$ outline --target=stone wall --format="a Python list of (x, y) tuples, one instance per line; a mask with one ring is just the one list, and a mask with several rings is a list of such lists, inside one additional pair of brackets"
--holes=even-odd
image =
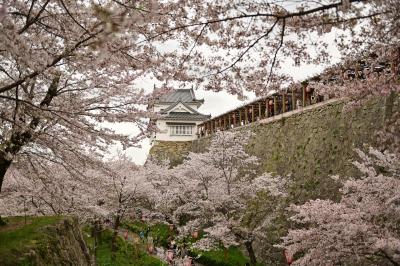
[(192, 150), (192, 141), (181, 141), (177, 142), (171, 141), (156, 141), (154, 145), (151, 148), (149, 152), (149, 157), (158, 160), (169, 160), (171, 165), (175, 166), (183, 162), (183, 160), (188, 153)]
[(43, 228), (42, 229), (44, 237), (28, 252), (23, 256), (25, 257), (24, 261), (29, 261), (29, 265), (41, 266), (72, 265), (87, 266), (94, 265), (93, 260), (85, 243), (77, 220), (72, 218), (66, 218), (54, 225), (50, 225)]
[[(279, 175), (291, 175), (298, 186), (292, 191), (294, 199), (298, 203), (316, 197), (323, 198), (327, 197), (336, 199), (334, 185), (329, 176), (334, 175), (345, 177), (355, 176), (358, 174), (351, 162), (356, 160), (354, 149), (359, 148), (364, 149), (370, 146), (376, 146), (375, 133), (384, 126), (385, 122), (395, 113), (400, 111), (399, 95), (372, 100), (360, 107), (349, 108), (344, 101), (331, 101), (263, 120), (234, 130), (250, 130), (255, 133), (247, 148), (249, 153), (260, 158), (260, 165), (259, 172), (267, 172)], [(157, 159), (169, 159), (173, 166), (181, 163), (189, 151), (202, 152), (207, 148), (210, 137), (190, 142), (158, 142), (151, 148), (150, 155)]]
[[(375, 133), (382, 128), (387, 120), (396, 112), (400, 111), (400, 101), (398, 96), (372, 100), (360, 107), (351, 108), (343, 101), (333, 100), (259, 121), (259, 122), (235, 129), (239, 132), (245, 130), (250, 130), (255, 134), (247, 147), (249, 153), (258, 157), (260, 161), (259, 173), (267, 172), (277, 175), (285, 176), (290, 175), (295, 183), (291, 192), (293, 203), (300, 203), (313, 198), (325, 198), (338, 199), (337, 186), (329, 176), (336, 175), (343, 177), (357, 176), (358, 172), (351, 162), (357, 159), (354, 148), (366, 149), (370, 146), (376, 146)], [(190, 151), (201, 152), (207, 147), (211, 137), (193, 141)], [(184, 158), (187, 152), (175, 156)]]
[[(376, 131), (382, 128), (386, 120), (396, 112), (400, 111), (399, 96), (378, 99), (370, 101), (361, 107), (344, 108), (345, 104), (343, 101), (332, 101), (275, 117), (263, 120), (235, 130), (251, 130), (255, 134), (247, 148), (250, 154), (258, 156), (261, 162), (260, 171), (283, 175), (292, 175), (296, 177), (324, 177), (335, 174), (343, 176), (353, 176), (356, 172), (351, 162), (354, 158), (354, 149), (376, 144), (373, 137)], [(159, 141), (150, 149), (150, 156), (159, 159), (168, 159), (175, 165), (181, 163), (189, 151), (200, 152), (207, 148), (210, 138), (204, 138), (191, 142), (167, 142)]]

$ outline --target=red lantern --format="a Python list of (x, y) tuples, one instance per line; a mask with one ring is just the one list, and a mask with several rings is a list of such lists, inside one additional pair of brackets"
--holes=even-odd
[(147, 249), (148, 249), (148, 253), (151, 254), (154, 252), (154, 246), (153, 245), (149, 245)]
[(192, 258), (190, 257), (188, 257), (184, 259), (184, 261), (183, 265), (186, 266), (192, 266)]
[(287, 264), (290, 265), (293, 263), (293, 258), (292, 254), (290, 254), (288, 250), (284, 250), (284, 254), (286, 261)]
[(166, 255), (166, 257), (167, 261), (172, 262), (173, 260), (174, 254), (173, 250), (167, 250)]

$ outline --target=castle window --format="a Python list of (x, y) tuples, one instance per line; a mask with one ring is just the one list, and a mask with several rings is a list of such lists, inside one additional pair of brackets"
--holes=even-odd
[(170, 135), (173, 136), (189, 136), (193, 134), (193, 126), (191, 125), (172, 125), (174, 126), (169, 126), (170, 128)]

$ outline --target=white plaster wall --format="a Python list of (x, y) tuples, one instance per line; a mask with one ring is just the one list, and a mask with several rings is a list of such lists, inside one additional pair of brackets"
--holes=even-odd
[(193, 130), (193, 134), (190, 136), (171, 136), (169, 130), (167, 123), (167, 122), (180, 123), (185, 124), (183, 123), (188, 123), (188, 121), (172, 121), (158, 120), (156, 124), (159, 130), (152, 139), (154, 140), (167, 141), (189, 141), (197, 139), (197, 126), (202, 122), (200, 121), (196, 121), (196, 126), (194, 126)]

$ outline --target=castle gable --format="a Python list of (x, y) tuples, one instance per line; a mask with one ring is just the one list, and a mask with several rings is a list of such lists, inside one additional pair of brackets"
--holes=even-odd
[(153, 104), (153, 111), (157, 112), (161, 115), (158, 119), (154, 121), (159, 131), (155, 133), (152, 137), (153, 140), (168, 141), (188, 141), (196, 139), (198, 136), (197, 125), (206, 120), (210, 119), (210, 115), (205, 115), (198, 112), (197, 108), (204, 103), (204, 100), (200, 100), (196, 99), (193, 89), (178, 89), (162, 96)]

